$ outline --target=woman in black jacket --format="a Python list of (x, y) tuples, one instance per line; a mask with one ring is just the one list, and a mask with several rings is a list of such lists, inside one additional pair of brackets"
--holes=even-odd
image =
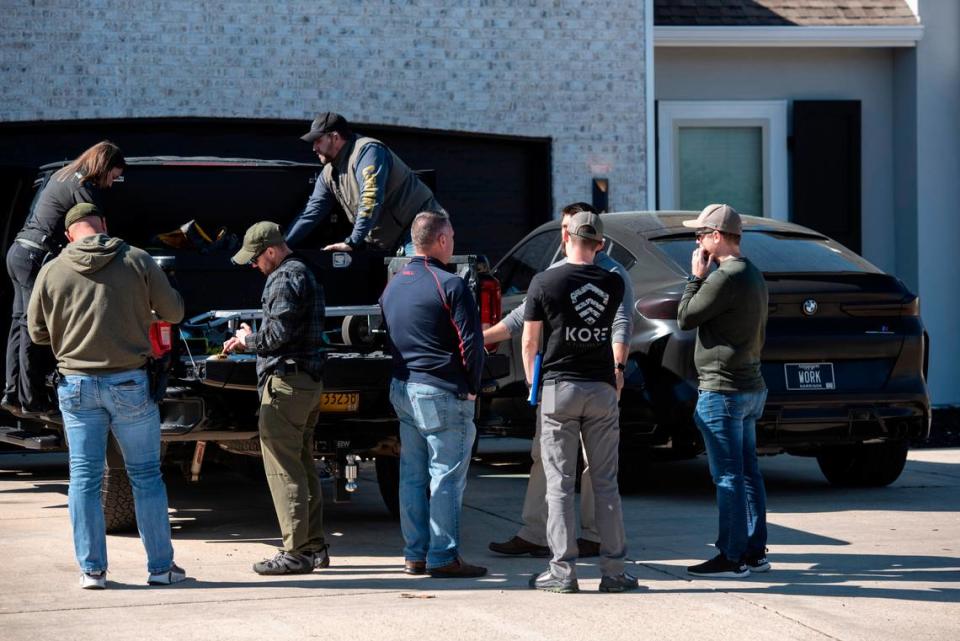
[(53, 409), (45, 391), (45, 377), (49, 369), (48, 348), (36, 346), (30, 341), (27, 331), (27, 306), (38, 273), (47, 255), (56, 256), (66, 243), (64, 220), (66, 212), (76, 204), (87, 202), (99, 205), (99, 191), (111, 187), (127, 165), (118, 146), (109, 141), (102, 141), (92, 146), (70, 163), (52, 175), (39, 195), (26, 222), (7, 253), (6, 264), (13, 286), (14, 299), (6, 356), (6, 379), (0, 407), (20, 416), (39, 416)]

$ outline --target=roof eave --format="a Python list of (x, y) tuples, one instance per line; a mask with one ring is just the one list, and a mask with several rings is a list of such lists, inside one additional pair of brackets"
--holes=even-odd
[(914, 47), (922, 37), (924, 29), (922, 24), (910, 25), (876, 26), (654, 26), (654, 42), (657, 47), (885, 47)]

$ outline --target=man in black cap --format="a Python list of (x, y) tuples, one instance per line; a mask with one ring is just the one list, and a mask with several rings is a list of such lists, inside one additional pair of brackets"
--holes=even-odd
[(576, 563), (579, 553), (574, 521), (574, 488), (581, 438), (591, 470), (595, 499), (596, 524), (600, 537), (601, 592), (620, 592), (638, 588), (637, 579), (625, 572), (626, 547), (621, 503), (617, 481), (619, 436), (619, 416), (616, 379), (611, 339), (613, 321), (624, 294), (625, 283), (619, 275), (594, 264), (597, 252), (604, 246), (601, 216), (584, 210), (574, 215), (562, 233), (567, 264), (533, 276), (525, 303), (522, 354), (528, 386), (533, 384), (535, 357), (541, 346), (540, 336), (543, 332), (542, 385), (540, 392), (540, 433), (541, 455), (546, 481), (547, 540), (552, 556), (548, 570), (530, 578), (531, 588), (560, 593), (578, 592)]
[(354, 227), (352, 232), (344, 241), (325, 246), (324, 251), (348, 251), (363, 247), (388, 251), (395, 249), (401, 241), (409, 246), (409, 229), (413, 219), (419, 211), (443, 211), (432, 192), (402, 160), (379, 140), (354, 134), (345, 118), (337, 113), (325, 112), (312, 121), (310, 131), (300, 138), (312, 144), (313, 150), (324, 165), (305, 208), (292, 223), (286, 233), (287, 244), (297, 247), (318, 224), (327, 218), (334, 202), (339, 203)]
[(313, 430), (317, 422), (322, 391), (322, 374), (325, 358), (322, 352), (325, 310), (324, 290), (310, 266), (287, 246), (276, 222), (262, 221), (251, 226), (245, 234), (242, 247), (231, 259), (235, 264), (251, 266), (267, 276), (263, 294), (263, 321), (255, 333), (245, 322), (223, 346), (223, 352), (250, 351), (257, 355), (258, 386), (261, 396), (258, 425), (265, 472), (282, 534), (283, 548), (273, 557), (254, 564), (253, 570), (260, 575), (304, 574), (329, 565), (328, 548), (323, 534), (321, 489), (313, 458)]

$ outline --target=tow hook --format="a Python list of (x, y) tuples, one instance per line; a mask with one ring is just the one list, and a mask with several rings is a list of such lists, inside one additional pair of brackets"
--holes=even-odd
[(356, 491), (358, 487), (357, 481), (359, 464), (359, 456), (350, 454), (346, 456), (346, 464), (344, 468), (345, 484), (345, 490), (352, 493)]

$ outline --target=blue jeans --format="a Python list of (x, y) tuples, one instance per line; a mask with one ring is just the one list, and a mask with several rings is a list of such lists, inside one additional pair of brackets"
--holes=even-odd
[(472, 446), (476, 435), (473, 401), (460, 400), (451, 392), (426, 384), (405, 382), (393, 379), (389, 396), (399, 418), (401, 444), (399, 492), (401, 527), (405, 543), (404, 560), (425, 561), (428, 569), (445, 566), (458, 558), (460, 514)]
[(104, 518), (100, 496), (109, 430), (113, 432), (119, 444), (133, 491), (138, 529), (147, 554), (149, 573), (167, 572), (173, 562), (167, 496), (160, 469), (160, 418), (157, 404), (149, 398), (147, 376), (143, 369), (103, 375), (66, 375), (58, 385), (58, 397), (69, 447), (70, 473), (68, 506), (73, 530), (76, 557), (82, 571), (90, 573), (108, 569)]
[(719, 532), (716, 546), (730, 561), (738, 561), (748, 555), (763, 555), (767, 541), (765, 488), (759, 468), (756, 450), (756, 421), (762, 414), (767, 394), (766, 390), (736, 393), (700, 390), (695, 413), (695, 421), (704, 438), (711, 474), (716, 490), (719, 513)]

